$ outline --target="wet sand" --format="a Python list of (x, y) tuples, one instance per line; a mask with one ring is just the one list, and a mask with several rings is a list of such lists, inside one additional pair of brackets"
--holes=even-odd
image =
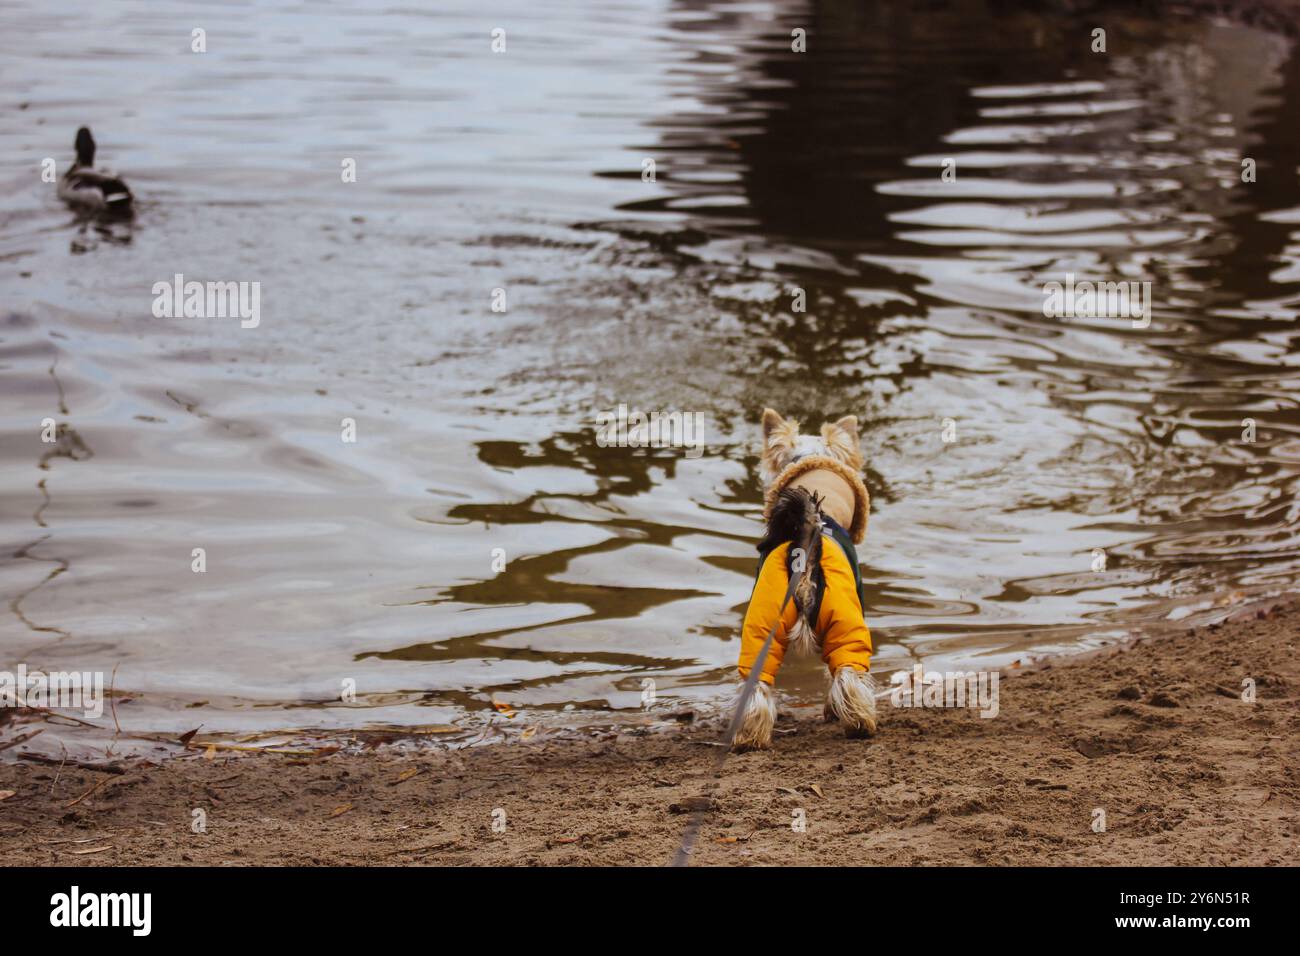
[[(0, 791), (16, 791), (0, 803), (0, 847), (7, 862), (20, 865), (194, 864), (655, 865), (670, 861), (697, 798), (712, 800), (693, 860), (696, 864), (1300, 865), (1300, 716), (1296, 696), (1300, 603), (1294, 600), (1245, 609), (1224, 623), (1005, 671), (998, 718), (983, 720), (971, 711), (883, 709), (882, 733), (870, 742), (851, 742), (807, 712), (782, 716), (773, 750), (729, 757), (716, 789), (709, 789), (719, 727), (713, 720), (658, 734), (613, 733), (585, 740), (556, 740), (545, 728), (526, 740), (456, 751), (404, 753), (388, 748), (307, 758), (281, 754), (190, 755), (153, 764), (130, 757), (112, 773), (10, 760), (0, 767)], [(1256, 702), (1239, 699), (1243, 677), (1256, 681)], [(207, 833), (191, 832), (194, 809), (207, 813)], [(1097, 808), (1105, 811), (1106, 832), (1092, 831)], [(805, 813), (806, 832), (791, 830), (796, 810)], [(493, 831), (494, 811), (504, 810), (504, 832)]]

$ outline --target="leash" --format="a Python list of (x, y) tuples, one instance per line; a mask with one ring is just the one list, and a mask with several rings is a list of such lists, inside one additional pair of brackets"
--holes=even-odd
[[(730, 752), (748, 704), (755, 691), (772, 643), (785, 611), (803, 575), (802, 569), (798, 574), (790, 573), (790, 582), (776, 618), (742, 688), (737, 704), (724, 738), (723, 745), (713, 771), (715, 780), (720, 779), (723, 766)], [(693, 811), (671, 865), (677, 867), (687, 866), (707, 810), (707, 806), (699, 806)], [(804, 560), (809, 560), (806, 554)]]

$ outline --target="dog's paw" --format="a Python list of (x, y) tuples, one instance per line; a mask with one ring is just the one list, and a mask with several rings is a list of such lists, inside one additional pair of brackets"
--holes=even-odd
[(771, 686), (760, 681), (748, 702), (737, 730), (732, 749), (739, 752), (770, 747), (772, 731), (776, 718), (776, 705), (774, 692)]
[(828, 716), (845, 726), (846, 736), (853, 739), (872, 737), (877, 732), (876, 689), (874, 679), (869, 673), (847, 666), (842, 666), (835, 673), (828, 691), (825, 711)]

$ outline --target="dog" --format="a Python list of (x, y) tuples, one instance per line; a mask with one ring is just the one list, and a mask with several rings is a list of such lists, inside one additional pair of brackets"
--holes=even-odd
[[(869, 671), (873, 643), (863, 615), (863, 597), (855, 545), (865, 538), (870, 499), (863, 481), (857, 417), (851, 415), (821, 426), (820, 436), (800, 435), (799, 424), (767, 408), (762, 417), (766, 536), (759, 544), (759, 569), (743, 625), (738, 670), (742, 683), (748, 676), (774, 623), (777, 631), (754, 693), (750, 696), (733, 742), (733, 750), (768, 748), (776, 716), (774, 681), (788, 648), (822, 655), (831, 677), (824, 710), (825, 719), (843, 724), (849, 737), (874, 736), (877, 726), (874, 680)], [(792, 574), (798, 576), (791, 601), (782, 609)]]

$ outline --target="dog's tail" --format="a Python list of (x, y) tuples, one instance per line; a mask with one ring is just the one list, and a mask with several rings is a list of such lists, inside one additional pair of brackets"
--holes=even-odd
[(818, 649), (820, 641), (817, 634), (815, 617), (818, 593), (824, 586), (824, 574), (821, 569), (822, 527), (821, 497), (800, 488), (786, 488), (781, 491), (771, 513), (765, 538), (759, 545), (759, 550), (765, 553), (786, 542), (791, 542), (787, 557), (787, 573), (800, 576), (793, 597), (798, 614), (788, 639), (791, 647), (797, 652), (811, 652)]

